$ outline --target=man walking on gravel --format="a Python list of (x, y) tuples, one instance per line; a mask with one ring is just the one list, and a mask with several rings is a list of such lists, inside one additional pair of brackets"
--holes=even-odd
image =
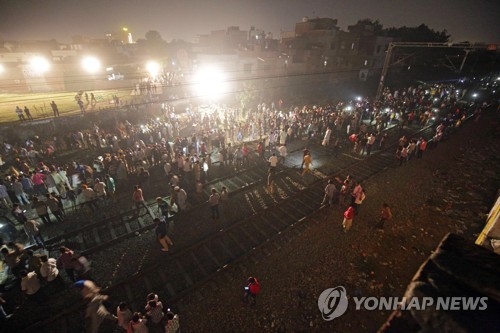
[(423, 154), (426, 149), (427, 145), (427, 141), (423, 138), (422, 137), (419, 141), (421, 142), (418, 144), (418, 148), (417, 157), (418, 159), (422, 158)]
[(379, 231), (383, 231), (385, 222), (388, 221), (390, 221), (392, 218), (392, 213), (390, 208), (388, 204), (387, 203), (383, 203), (383, 204), (379, 221), (376, 226), (377, 230)]
[(251, 304), (249, 305), (255, 306), (256, 304), (256, 298), (257, 296), (260, 292), (260, 284), (257, 279), (257, 278), (253, 277), (249, 277), (247, 281), (248, 285), (244, 288), (245, 292), (243, 298), (243, 302)]
[(322, 206), (326, 204), (327, 201), (330, 207), (331, 205), (332, 207), (333, 201), (335, 196), (338, 192), (334, 184), (333, 178), (328, 181), (327, 187), (326, 185), (324, 192), (325, 192), (325, 195), (321, 204)]

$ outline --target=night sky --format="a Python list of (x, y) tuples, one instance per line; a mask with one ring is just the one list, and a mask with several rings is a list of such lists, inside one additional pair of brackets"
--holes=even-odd
[(175, 38), (194, 42), (199, 34), (206, 34), (213, 30), (219, 30), (235, 25), (246, 31), (252, 25), (267, 32), (272, 32), (277, 39), (280, 31), (293, 31), (295, 23), (301, 20), (303, 16), (316, 17), (329, 17), (338, 19), (340, 27), (345, 29), (359, 19), (366, 18), (378, 19), (384, 27), (415, 26), (424, 23), (436, 30), (447, 29), (455, 42), (466, 41), (482, 41), (492, 43), (500, 43), (500, 1), (496, 0), (315, 0), (118, 0), (0, 0), (0, 37), (6, 40), (25, 39), (56, 39), (63, 42), (69, 42), (72, 35), (85, 35), (91, 37), (103, 37), (106, 32), (116, 31), (125, 26), (132, 32), (134, 39), (143, 38), (147, 30), (158, 30), (165, 40), (169, 41)]

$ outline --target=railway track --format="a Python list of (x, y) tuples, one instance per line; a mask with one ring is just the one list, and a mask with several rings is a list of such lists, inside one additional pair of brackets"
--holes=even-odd
[[(116, 215), (108, 214), (114, 209), (110, 205), (103, 207), (104, 215), (102, 220), (86, 224), (79, 228), (60, 234), (45, 241), (49, 249), (49, 254), (57, 256), (58, 245), (65, 245), (86, 256), (91, 255), (97, 252), (110, 247), (119, 242), (143, 232), (154, 228), (153, 220), (155, 216), (156, 208), (153, 202), (146, 211), (141, 210), (141, 214), (137, 215), (134, 209), (128, 210), (122, 210)], [(192, 195), (188, 199), (191, 210), (204, 209), (212, 187), (219, 189), (223, 186), (227, 187), (232, 197), (253, 187), (261, 185), (267, 181), (267, 168), (260, 162), (254, 161), (251, 166), (239, 170), (231, 173), (233, 166), (223, 166), (227, 171), (228, 175), (212, 180), (204, 185), (203, 192)], [(297, 185), (297, 180), (293, 180), (289, 177), (281, 177), (281, 174), (289, 171), (280, 165), (277, 170), (276, 176), (284, 189), (280, 192), (283, 193)], [(342, 167), (349, 165), (356, 160), (352, 155), (344, 153), (337, 160), (337, 164)], [(265, 197), (256, 192), (249, 192), (244, 201), (251, 202), (255, 196)], [(331, 154), (327, 148), (317, 145), (318, 154)], [(254, 213), (259, 209), (257, 205), (253, 205), (250, 212)], [(261, 200), (260, 208), (266, 209), (271, 202), (264, 205)], [(397, 131), (392, 128), (387, 131), (392, 134)], [(37, 249), (38, 247), (34, 245), (29, 249)], [(77, 223), (77, 221), (69, 221), (69, 223)], [(287, 179), (293, 183), (287, 184)]]
[[(200, 240), (173, 253), (169, 257), (148, 266), (121, 282), (114, 284), (107, 288), (106, 293), (112, 294), (116, 301), (126, 300), (134, 309), (140, 309), (147, 293), (154, 291), (170, 305), (195, 292), (201, 286), (213, 280), (216, 275), (224, 273), (228, 268), (237, 265), (245, 258), (258, 252), (262, 255), (268, 255), (280, 244), (308, 226), (303, 222), (320, 209), (325, 180), (333, 175), (343, 177), (348, 174), (354, 175), (357, 180), (366, 180), (382, 170), (395, 165), (394, 156), (394, 149), (400, 134), (393, 135), (386, 149), (363, 160), (358, 160), (348, 155), (330, 164), (317, 168), (312, 176), (300, 177), (296, 169), (284, 170), (276, 181), (276, 190), (274, 194), (267, 193), (263, 181), (258, 181), (238, 195), (246, 196), (253, 195), (249, 200), (251, 207), (238, 210), (243, 218), (235, 218), (235, 222), (218, 231), (205, 236)], [(81, 318), (80, 310), (82, 306), (77, 304), (54, 318), (34, 325), (27, 329), (35, 329), (39, 332), (72, 332)], [(418, 135), (430, 139), (434, 133), (434, 129), (430, 127), (418, 132)], [(257, 173), (255, 177), (262, 176)]]

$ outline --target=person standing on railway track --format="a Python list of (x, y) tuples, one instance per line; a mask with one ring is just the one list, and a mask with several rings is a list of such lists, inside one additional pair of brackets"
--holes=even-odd
[(303, 160), (301, 165), (301, 169), (303, 168), (304, 164), (304, 159), (307, 154), (311, 155), (310, 154), (310, 152), (308, 148), (306, 146), (303, 150)]
[(63, 222), (64, 218), (63, 211), (61, 210), (61, 206), (60, 201), (52, 194), (50, 192), (46, 201), (47, 205), (49, 208), (51, 212), (56, 218), (58, 222)]
[(183, 211), (187, 209), (187, 194), (185, 190), (180, 188), (179, 186), (175, 186), (174, 188), (174, 192), (175, 192), (171, 199), (171, 206), (173, 202), (177, 205), (178, 211), (179, 212)]
[(25, 216), (24, 219), (24, 228), (25, 232), (29, 239), (35, 243), (37, 245), (45, 249), (45, 244), (39, 228), (39, 223), (34, 220), (28, 220)]
[(73, 259), (74, 251), (62, 245), (59, 249), (60, 253), (61, 253), (57, 260), (57, 267), (59, 268), (63, 268), (70, 279), (70, 280), (74, 282), (76, 281), (74, 267), (72, 260)]
[(282, 144), (278, 149), (278, 150), (280, 154), (279, 160), (283, 165), (287, 156), (287, 149), (286, 144)]
[(105, 177), (105, 181), (106, 181), (105, 185), (107, 192), (108, 197), (114, 202), (115, 198), (116, 187), (114, 179), (108, 174), (106, 174)]
[(270, 169), (274, 171), (276, 168), (279, 160), (275, 153), (273, 153), (270, 157), (268, 161), (269, 163)]
[(64, 281), (60, 275), (59, 276), (59, 271), (57, 267), (57, 263), (56, 259), (47, 257), (49, 256), (44, 254), (39, 257), (41, 262), (40, 273), (41, 277), (47, 282), (49, 287), (53, 286), (59, 290), (63, 289), (65, 285)]
[(96, 194), (94, 190), (87, 185), (82, 183), (81, 187), (82, 189), (83, 203), (89, 207), (93, 213), (98, 209), (98, 207), (95, 201), (96, 197)]
[(147, 209), (143, 195), (142, 189), (141, 189), (139, 185), (135, 185), (134, 188), (134, 190), (132, 196), (132, 201), (136, 208), (136, 214), (139, 215), (141, 207), (141, 206)]
[(338, 192), (336, 188), (332, 179), (330, 179), (324, 190), (325, 191), (325, 195), (321, 204), (322, 206), (326, 204), (328, 201), (329, 206), (331, 206), (333, 205), (333, 201), (335, 196)]
[(215, 188), (211, 188), (211, 194), (208, 200), (209, 205), (211, 210), (212, 219), (214, 220), (218, 220), (219, 218), (219, 208), (220, 196)]
[(228, 203), (229, 194), (227, 188), (224, 186), (222, 186), (220, 193), (219, 208), (220, 212), (224, 217), (227, 213), (226, 205), (228, 204), (227, 201)]
[(47, 204), (43, 201), (39, 200), (38, 197), (33, 197), (32, 204), (32, 208), (34, 208), (37, 214), (40, 218), (44, 224), (48, 225), (52, 223), (48, 212), (48, 208)]
[(370, 156), (372, 151), (372, 149), (376, 139), (375, 135), (372, 133), (370, 133), (368, 137), (368, 142), (367, 140), (366, 148), (367, 156)]
[(85, 313), (85, 333), (98, 333), (100, 326), (104, 320), (111, 320), (117, 323), (117, 318), (109, 312), (103, 303), (108, 299), (108, 296), (100, 294), (100, 288), (95, 285), (91, 280), (78, 280), (73, 286), (80, 290), (84, 300), (88, 302)]
[(156, 218), (155, 217), (154, 222), (156, 226), (155, 233), (156, 233), (156, 237), (158, 241), (162, 247), (161, 251), (166, 252), (170, 251), (169, 250), (169, 246), (171, 246), (174, 244), (168, 235), (168, 227), (167, 223), (166, 218)]
[(304, 168), (304, 169), (301, 175), (303, 176), (307, 173), (312, 173), (311, 167), (312, 163), (313, 163), (312, 158), (309, 152), (304, 156), (303, 160)]
[(420, 159), (422, 158), (423, 154), (427, 147), (427, 142), (424, 138), (420, 138), (418, 146), (417, 158)]
[(269, 193), (272, 194), (274, 193), (274, 189), (275, 181), (274, 183), (275, 175), (275, 169), (274, 169), (270, 167), (268, 171), (267, 184), (267, 188)]

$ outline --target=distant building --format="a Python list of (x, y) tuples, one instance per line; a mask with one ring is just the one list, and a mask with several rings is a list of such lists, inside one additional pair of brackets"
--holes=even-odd
[(132, 35), (128, 28), (124, 27), (120, 30), (115, 32), (110, 32), (106, 33), (106, 39), (111, 43), (115, 43), (117, 42), (123, 44), (132, 44), (134, 43)]

